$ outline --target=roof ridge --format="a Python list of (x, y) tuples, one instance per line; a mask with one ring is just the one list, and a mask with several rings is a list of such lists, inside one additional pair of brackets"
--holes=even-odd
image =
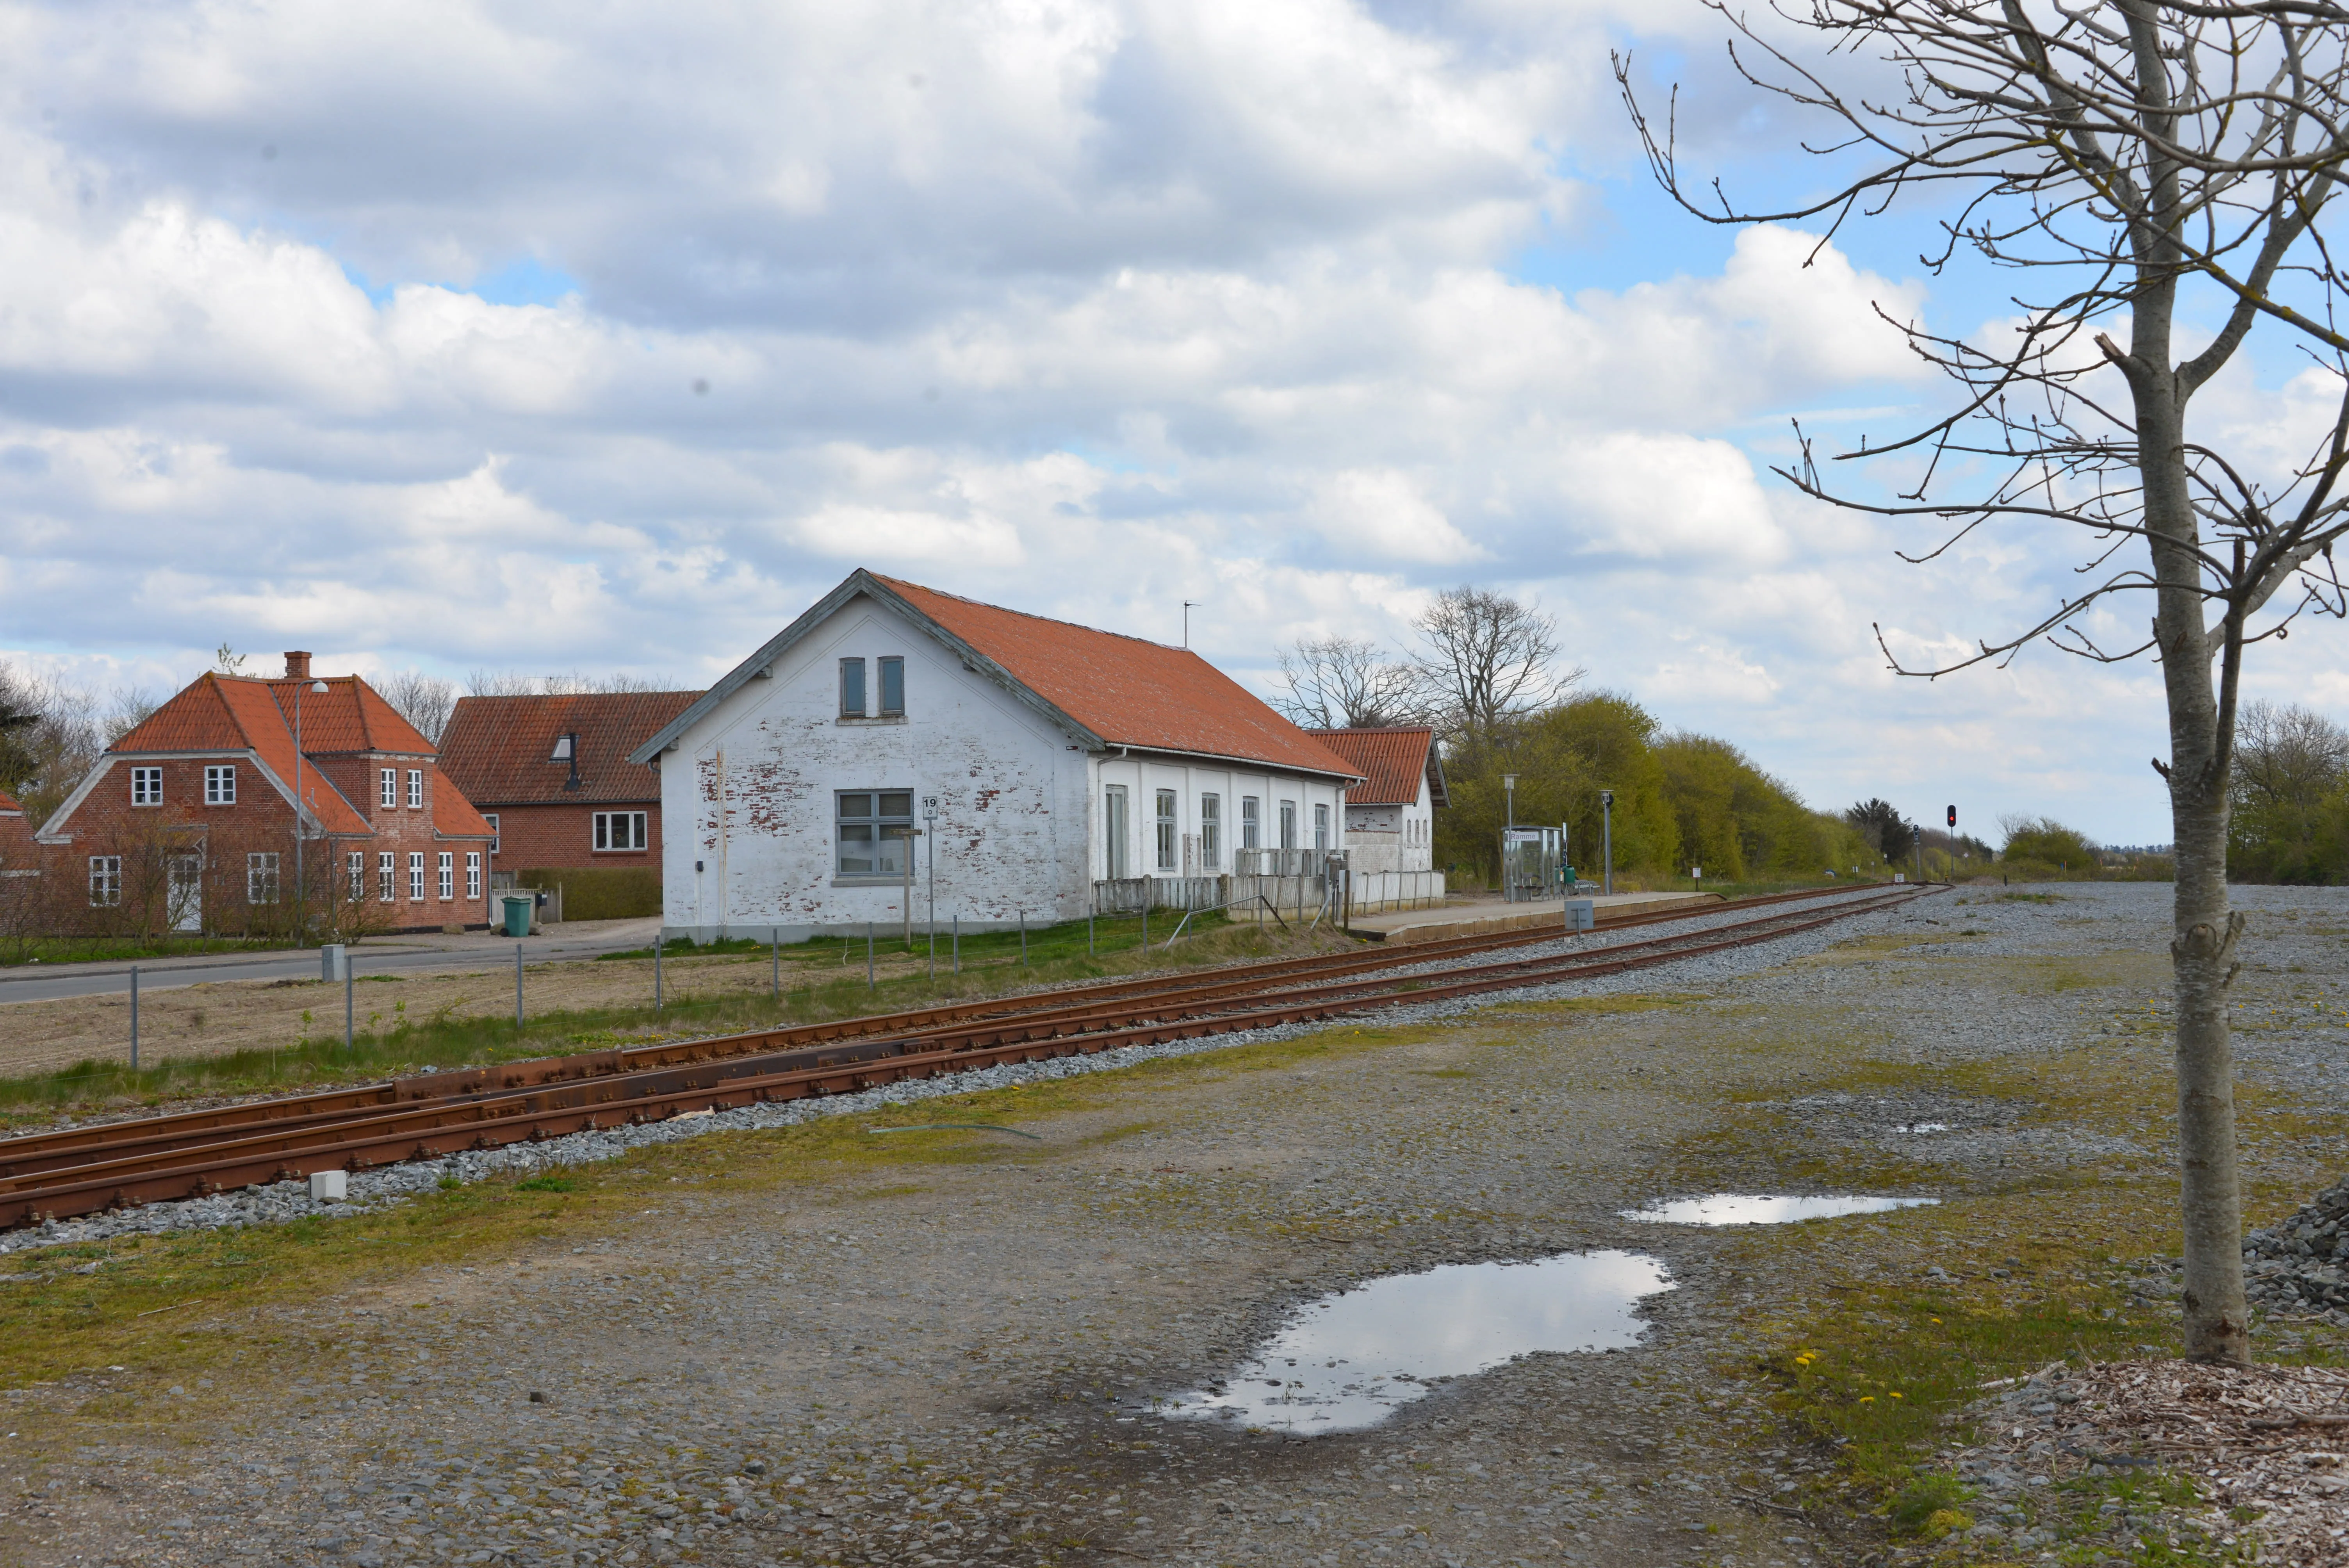
[(894, 588), (906, 588), (997, 613), (1071, 628), (1097, 635), (1133, 642), (1165, 652), (1188, 654), (1205, 663), (1204, 656), (1185, 645), (1164, 644), (1136, 635), (992, 603), (904, 580), (893, 579), (874, 572), (871, 576)]

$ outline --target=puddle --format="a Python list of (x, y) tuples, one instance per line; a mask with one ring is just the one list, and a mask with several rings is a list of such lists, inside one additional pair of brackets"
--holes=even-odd
[(1659, 1202), (1641, 1209), (1620, 1211), (1622, 1217), (1637, 1221), (1694, 1225), (1733, 1225), (1772, 1224), (1937, 1204), (1940, 1200), (1929, 1198), (1895, 1198), (1853, 1195), (1807, 1196), (1764, 1196), (1714, 1194), (1704, 1197)]
[(1159, 1402), (1162, 1412), (1176, 1418), (1217, 1418), (1317, 1434), (1367, 1429), (1444, 1381), (1477, 1373), (1527, 1353), (1602, 1351), (1638, 1345), (1648, 1326), (1631, 1315), (1641, 1298), (1674, 1288), (1661, 1263), (1644, 1254), (1611, 1250), (1557, 1256), (1531, 1263), (1454, 1265), (1381, 1279), (1310, 1305), (1227, 1381)]

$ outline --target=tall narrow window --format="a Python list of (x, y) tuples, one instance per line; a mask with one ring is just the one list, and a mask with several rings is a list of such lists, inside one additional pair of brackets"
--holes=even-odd
[(1204, 872), (1214, 872), (1219, 868), (1220, 861), (1222, 827), (1220, 813), (1220, 796), (1215, 792), (1201, 795), (1199, 806), (1200, 824), (1201, 868)]
[(1104, 788), (1103, 829), (1103, 861), (1106, 877), (1112, 881), (1129, 876), (1128, 820), (1127, 791), (1123, 786), (1111, 785)]
[(131, 769), (131, 803), (135, 806), (160, 806), (162, 802), (162, 768), (156, 766), (139, 766)]
[(491, 830), (492, 835), (488, 849), (490, 854), (494, 855), (500, 851), (500, 818), (497, 812), (482, 812), (482, 817)]
[(366, 898), (365, 856), (363, 852), (350, 852), (347, 858), (348, 898), (351, 903), (364, 903)]
[(280, 857), (276, 851), (248, 852), (248, 903), (255, 905), (275, 904), (280, 900)]
[(467, 851), (466, 856), (466, 898), (470, 901), (480, 899), (481, 895), (482, 855), (481, 851)]
[(1241, 848), (1250, 850), (1261, 849), (1260, 804), (1258, 798), (1252, 796), (1243, 796), (1241, 802)]
[(412, 810), (421, 810), (424, 805), (424, 771), (419, 769), (407, 770), (407, 807)]
[(1160, 789), (1155, 792), (1155, 843), (1157, 870), (1164, 871), (1177, 870), (1177, 796), (1174, 790)]
[(901, 656), (886, 656), (879, 659), (880, 701), (880, 713), (885, 717), (902, 716), (905, 710), (904, 675), (905, 659)]
[(443, 902), (454, 898), (454, 851), (439, 851), (437, 862), (437, 897)]
[(397, 879), (396, 858), (394, 852), (385, 851), (378, 855), (378, 896), (380, 901), (387, 903), (395, 902)]
[(841, 792), (836, 796), (837, 876), (903, 878), (907, 872), (906, 851), (910, 842), (913, 799), (911, 791), (860, 790)]
[(396, 809), (398, 803), (398, 769), (387, 767), (379, 771), (379, 804), (384, 809)]
[(1330, 841), (1330, 810), (1327, 804), (1316, 803), (1313, 809), (1314, 832), (1314, 848), (1319, 851), (1328, 851), (1332, 847)]
[(112, 906), (119, 904), (121, 894), (121, 856), (90, 856), (88, 862), (89, 902), (94, 906)]
[(840, 699), (840, 715), (845, 717), (862, 717), (866, 716), (865, 662), (863, 658), (844, 658), (839, 661)]
[(1297, 807), (1293, 800), (1280, 800), (1278, 804), (1278, 817), (1279, 848), (1283, 850), (1297, 849)]
[(422, 851), (410, 851), (408, 856), (409, 896), (410, 902), (423, 902), (426, 892), (426, 857)]
[(205, 802), (209, 805), (229, 805), (236, 802), (236, 770), (233, 765), (210, 765), (205, 768)]

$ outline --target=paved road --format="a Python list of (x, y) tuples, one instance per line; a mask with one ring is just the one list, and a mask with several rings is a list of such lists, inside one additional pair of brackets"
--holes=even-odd
[[(221, 982), (254, 982), (320, 976), (322, 964), (316, 949), (140, 960), (138, 965), (141, 992)], [(471, 936), (429, 945), (362, 944), (352, 950), (356, 974), (458, 972), (512, 963), (513, 941), (488, 936)], [(0, 974), (0, 1005), (122, 993), (129, 988), (129, 962), (14, 966)], [(521, 942), (528, 964), (592, 958), (605, 953), (648, 947), (657, 921), (596, 923), (596, 929), (572, 936), (556, 931)]]

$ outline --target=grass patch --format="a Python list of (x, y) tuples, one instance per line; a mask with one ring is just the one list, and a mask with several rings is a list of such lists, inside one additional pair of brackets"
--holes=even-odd
[(280, 937), (165, 934), (129, 936), (33, 936), (10, 939), (0, 944), (0, 965), (140, 960), (216, 954), (297, 950), (308, 944)]

